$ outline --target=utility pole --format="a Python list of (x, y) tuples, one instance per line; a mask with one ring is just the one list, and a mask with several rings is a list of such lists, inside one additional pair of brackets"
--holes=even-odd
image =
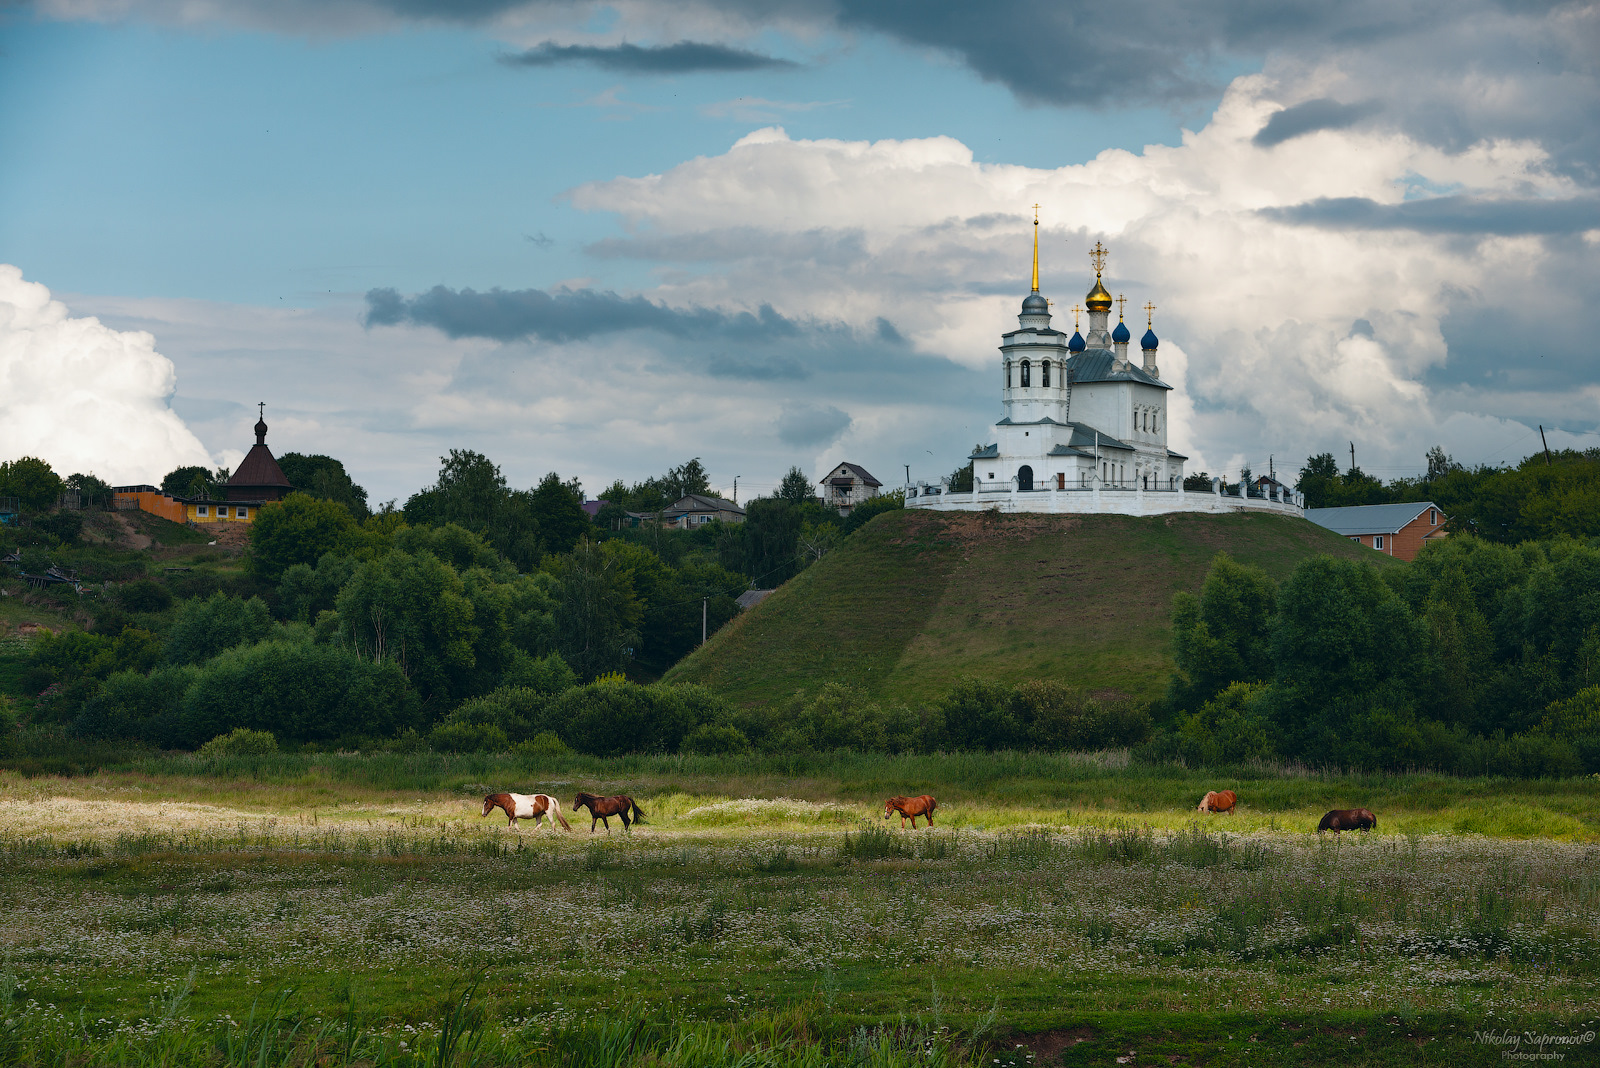
[(905, 470), (905, 483), (908, 487), (910, 483), (909, 470), (909, 464), (904, 464)]
[(1351, 458), (1350, 469), (1353, 473), (1355, 469), (1355, 454), (1353, 442), (1352, 440), (1350, 443), (1350, 454)]
[(702, 645), (705, 644), (707, 637), (707, 614), (708, 598), (703, 598), (702, 627)]
[(733, 498), (732, 503), (737, 505), (737, 485), (740, 475), (734, 475), (733, 492)]
[(1550, 455), (1547, 442), (1543, 428), (1541, 423), (1539, 427), (1543, 449), (1548, 466), (1553, 466)]

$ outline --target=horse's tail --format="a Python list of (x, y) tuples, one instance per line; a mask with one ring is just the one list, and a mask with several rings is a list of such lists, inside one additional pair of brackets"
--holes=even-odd
[(558, 799), (553, 796), (549, 796), (549, 811), (556, 821), (558, 821), (563, 828), (569, 831), (572, 829), (562, 813), (560, 804)]
[(644, 812), (636, 802), (630, 799), (631, 809), (633, 817), (635, 823), (642, 824), (646, 822)]

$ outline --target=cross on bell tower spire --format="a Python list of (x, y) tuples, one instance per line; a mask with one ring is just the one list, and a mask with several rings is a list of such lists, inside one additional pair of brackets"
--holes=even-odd
[(1034, 211), (1033, 228), (1033, 255), (1032, 278), (1032, 292), (1039, 293), (1039, 270), (1038, 231), (1039, 222), (1038, 213), (1041, 205), (1037, 203), (1032, 206)]

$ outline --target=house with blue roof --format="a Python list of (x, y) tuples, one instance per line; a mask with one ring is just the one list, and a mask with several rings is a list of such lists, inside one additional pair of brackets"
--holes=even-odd
[(1394, 504), (1306, 509), (1305, 515), (1310, 521), (1376, 550), (1407, 561), (1412, 560), (1427, 542), (1447, 536), (1447, 518), (1433, 501)]

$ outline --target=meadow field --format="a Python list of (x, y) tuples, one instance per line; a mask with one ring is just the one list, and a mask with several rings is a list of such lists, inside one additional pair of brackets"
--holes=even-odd
[[(1354, 776), (1279, 767), (1245, 768), (1229, 776), (1130, 765), (1123, 754), (1034, 755), (549, 758), (376, 754), (129, 758), (88, 776), (0, 776), (0, 1062), (8, 1064), (732, 1065), (827, 1064), (1492, 1064), (1510, 1053), (1559, 1054), (1563, 1064), (1600, 1063), (1600, 780), (1521, 781), (1417, 775)], [(483, 793), (495, 790), (632, 793), (649, 815), (644, 827), (590, 835), (586, 814), (565, 833), (479, 818)], [(886, 794), (938, 794), (937, 827), (913, 832), (880, 819)], [(1318, 837), (1312, 832), (1323, 810), (1356, 804), (1378, 812), (1377, 833)], [(1193, 806), (1206, 788), (1237, 789), (1238, 816), (1199, 816)]]

